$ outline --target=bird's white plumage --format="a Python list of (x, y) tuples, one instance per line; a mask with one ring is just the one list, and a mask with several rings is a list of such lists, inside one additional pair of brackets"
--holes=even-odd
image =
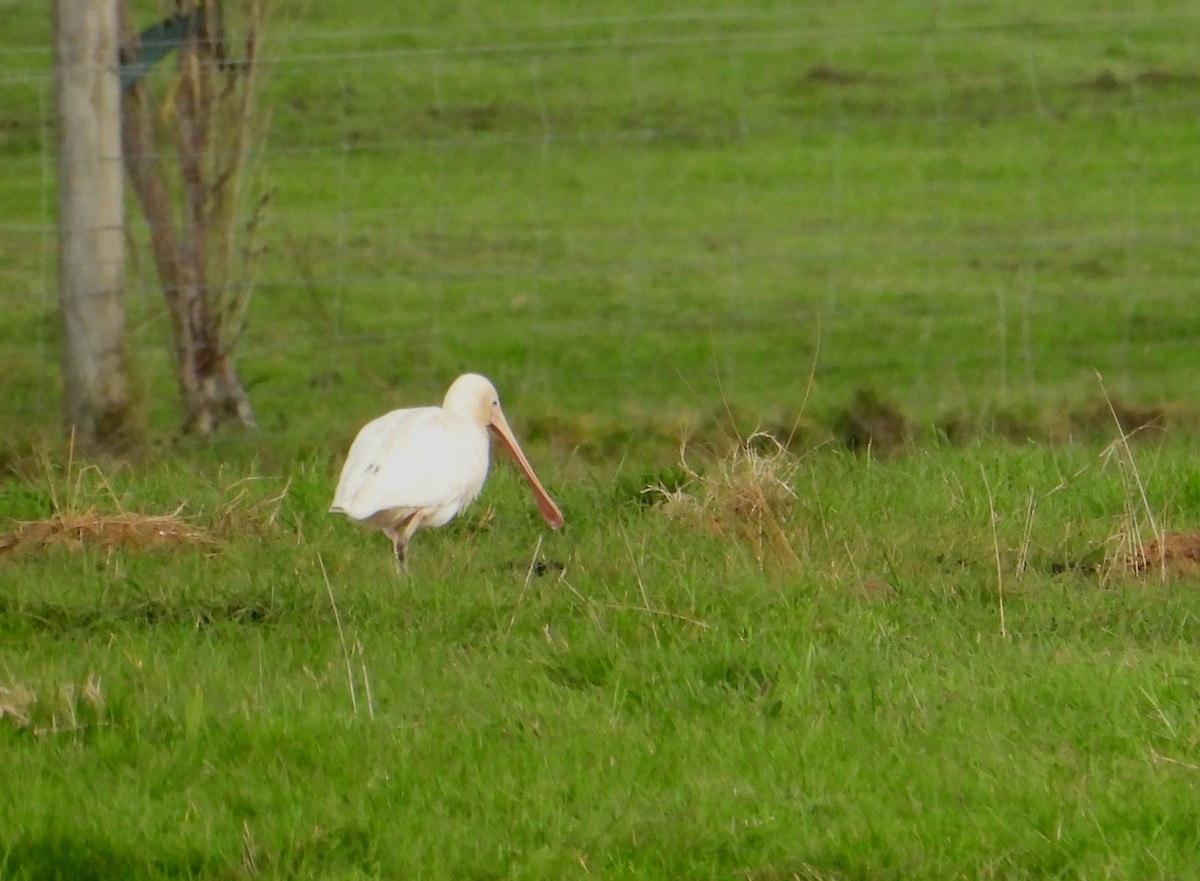
[(470, 373), (459, 376), (446, 392), (442, 406), (395, 410), (366, 424), (353, 441), (337, 485), (330, 510), (379, 528), (391, 539), (398, 567), (406, 564), (405, 548), (417, 529), (442, 526), (463, 511), (480, 493), (489, 469), (491, 431), (512, 456), (532, 488), (543, 520), (554, 530), (563, 525), (562, 512), (544, 489), (516, 440), (503, 413), (495, 387), (483, 376)]
[(423, 525), (430, 527), (444, 525), (479, 495), (489, 469), (489, 441), (485, 427), (438, 406), (395, 410), (365, 424), (352, 444), (334, 495), (331, 511), (341, 512), (357, 521), (386, 526), (402, 521), (417, 510), (429, 509)]

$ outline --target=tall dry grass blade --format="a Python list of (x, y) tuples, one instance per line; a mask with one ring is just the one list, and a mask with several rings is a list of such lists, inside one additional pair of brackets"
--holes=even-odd
[(247, 874), (252, 878), (258, 877), (260, 873), (257, 858), (258, 848), (247, 820), (243, 819), (242, 828), (242, 865)]
[(994, 502), (994, 497), (986, 471), (981, 463), (980, 468), (983, 479), (988, 500), (989, 514), (989, 521), (993, 543), (997, 583), (997, 591), (1000, 635), (1007, 640), (1008, 636), (1006, 624), (1005, 601), (1001, 555), (996, 525), (997, 517)]
[(353, 713), (358, 715), (358, 708), (353, 667), (344, 632), (333, 590), (322, 556), (318, 553), (318, 559), (333, 612), (340, 642), (347, 673), (349, 690)]
[(536, 541), (534, 550), (529, 563), (524, 581), (512, 614), (506, 631), (506, 635), (511, 634), (517, 616), (526, 593), (536, 570), (543, 539), (539, 533)]
[(1023, 576), (1028, 568), (1029, 551), (1031, 544), (1034, 520), (1038, 502), (1035, 489), (1031, 488), (1026, 507), (1026, 513), (1021, 542), (1019, 549), (1016, 570), (1018, 577)]
[(371, 689), (367, 667), (365, 661), (365, 650), (360, 638), (356, 634), (355, 639), (355, 654), (358, 656), (360, 671), (362, 678), (364, 691), (367, 703), (368, 717), (374, 720), (375, 716), (375, 709), (372, 690)]
[(810, 365), (804, 393), (799, 410), (783, 446), (790, 448), (804, 416), (812, 391), (815, 386), (815, 373), (820, 355), (822, 331), (819, 313), (817, 317), (816, 339), (813, 356)]
[(689, 616), (667, 610), (650, 607), (608, 602), (595, 603), (598, 607), (616, 611), (620, 611), (644, 613), (672, 619), (697, 627), (703, 630), (707, 630), (711, 627), (706, 621)]
[[(52, 511), (57, 512), (62, 510), (59, 501), (53, 473), (53, 469), (50, 463), (48, 454), (43, 451), (39, 453), (46, 476), (51, 497)], [(75, 426), (72, 424), (68, 447), (67, 470), (68, 477), (71, 473), (74, 459), (75, 443)]]
[[(633, 553), (633, 549), (626, 531), (622, 527), (621, 532), (633, 569), (636, 581), (642, 598), (644, 611), (653, 612), (641, 573), (641, 568)], [(656, 623), (651, 619), (652, 634), (657, 648), (661, 648), (661, 641)]]
[(1151, 760), (1155, 763), (1165, 763), (1184, 768), (1193, 771), (1200, 771), (1200, 765), (1174, 758), (1163, 754), (1151, 747), (1150, 752)]

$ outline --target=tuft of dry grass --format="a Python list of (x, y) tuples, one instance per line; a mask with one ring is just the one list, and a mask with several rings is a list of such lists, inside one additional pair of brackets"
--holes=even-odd
[(136, 549), (167, 545), (198, 547), (214, 546), (216, 542), (206, 530), (187, 521), (178, 511), (168, 514), (150, 515), (127, 511), (105, 513), (91, 509), (84, 511), (59, 511), (44, 520), (20, 522), (14, 531), (0, 536), (0, 553), (21, 548), (54, 546), (76, 548), (95, 546), (111, 549), (119, 546)]
[[(1104, 463), (1115, 467), (1122, 484), (1123, 509), (1114, 532), (1109, 536), (1107, 553), (1100, 571), (1101, 584), (1106, 583), (1113, 575), (1132, 571), (1140, 573), (1149, 571), (1147, 548), (1156, 546), (1165, 550), (1165, 534), (1152, 510), (1143, 480), (1130, 445), (1130, 438), (1144, 425), (1127, 431), (1122, 416), (1104, 387), (1102, 378), (1097, 374), (1112, 420), (1118, 431), (1118, 437), (1106, 447), (1102, 455)], [(1164, 551), (1156, 555), (1158, 572), (1165, 578), (1167, 555)]]
[(728, 456), (715, 460), (714, 467), (703, 473), (693, 468), (687, 461), (685, 444), (680, 453), (681, 466), (686, 478), (681, 486), (672, 489), (660, 483), (648, 487), (643, 491), (662, 497), (661, 510), (667, 517), (716, 534), (727, 540), (740, 542), (751, 548), (761, 566), (773, 559), (795, 561), (799, 559), (794, 547), (795, 533), (792, 515), (796, 494), (791, 485), (800, 462), (771, 434), (756, 432), (739, 441)]
[(49, 492), (51, 514), (43, 519), (14, 522), (12, 530), (0, 534), (0, 555), (20, 549), (51, 547), (81, 548), (94, 547), (110, 550), (118, 547), (133, 550), (161, 547), (209, 548), (218, 545), (217, 535), (243, 535), (250, 531), (274, 528), (291, 484), (290, 479), (277, 491), (269, 485), (264, 492), (257, 487), (265, 478), (240, 478), (223, 490), (224, 500), (208, 518), (208, 527), (197, 524), (194, 517), (184, 515), (185, 502), (169, 513), (143, 513), (127, 509), (108, 477), (96, 464), (78, 465), (70, 454), (64, 470), (57, 469), (43, 453), (36, 467), (22, 475), (28, 482), (44, 486)]
[(0, 720), (9, 719), (19, 727), (25, 727), (29, 725), (31, 720), (30, 709), (36, 701), (36, 695), (32, 690), (20, 684), (0, 685)]
[(224, 489), (226, 501), (218, 507), (211, 517), (211, 526), (214, 533), (243, 535), (250, 531), (269, 530), (277, 526), (282, 506), (291, 486), (291, 477), (287, 479), (281, 489), (273, 494), (269, 488), (266, 495), (257, 492), (258, 485), (269, 479), (257, 477), (243, 477)]
[(99, 679), (90, 675), (82, 684), (69, 683), (61, 686), (48, 695), (39, 695), (37, 691), (21, 683), (0, 684), (0, 723), (5, 721), (19, 729), (39, 736), (82, 731), (102, 723), (104, 716), (104, 702)]
[(97, 465), (77, 465), (71, 445), (64, 473), (60, 473), (44, 453), (39, 456), (39, 467), (25, 478), (32, 483), (43, 483), (49, 491), (51, 516), (35, 521), (18, 521), (12, 531), (0, 535), (0, 553), (23, 549), (56, 546), (74, 548), (94, 546), (110, 549), (120, 546), (138, 549), (157, 546), (210, 546), (216, 543), (208, 531), (190, 522), (182, 516), (182, 504), (173, 512), (162, 514), (145, 514), (127, 510), (114, 490), (109, 479)]

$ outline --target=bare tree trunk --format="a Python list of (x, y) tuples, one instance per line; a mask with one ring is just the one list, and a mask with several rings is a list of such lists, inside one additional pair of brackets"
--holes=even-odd
[(124, 267), (124, 221), (119, 129), (119, 85), (117, 67), (117, 0), (55, 0), (54, 9), (58, 128), (60, 313), (64, 338), (64, 409), (67, 423), (77, 441), (86, 446), (111, 446), (126, 443), (136, 432), (137, 415), (131, 401), (122, 286)]
[[(127, 88), (122, 101), (122, 132), (125, 162), (131, 184), (149, 228), (151, 249), (172, 320), (177, 381), (186, 412), (184, 426), (187, 431), (208, 435), (227, 417), (246, 427), (256, 424), (249, 401), (235, 371), (229, 349), (233, 340), (221, 336), (220, 317), (211, 307), (217, 292), (210, 290), (208, 236), (213, 220), (211, 201), (222, 182), (206, 179), (205, 156), (211, 127), (213, 60), (200, 58), (197, 35), (191, 35), (180, 49), (180, 73), (174, 93), (176, 149), (180, 164), (182, 199), (181, 223), (176, 224), (168, 186), (166, 165), (158, 153), (145, 85), (138, 80)], [(126, 1), (122, 0), (123, 60), (126, 64), (136, 58), (139, 46)]]
[[(216, 219), (215, 203), (222, 197), (218, 190), (224, 184), (219, 175), (206, 175), (204, 160), (206, 151), (214, 149), (208, 137), (214, 131), (218, 83), (212, 68), (224, 60), (212, 52), (201, 54), (199, 39), (189, 39), (180, 50), (180, 76), (176, 91), (177, 148), (180, 159), (183, 196), (183, 262), (193, 270), (192, 282), (197, 295), (188, 301), (188, 315), (193, 336), (192, 369), (196, 395), (190, 416), (193, 430), (208, 434), (223, 417), (231, 417), (245, 426), (254, 426), (253, 413), (225, 345), (213, 304), (222, 292), (213, 291), (209, 274), (209, 234)], [(214, 34), (204, 33), (210, 47), (216, 45)], [(221, 144), (219, 149), (228, 149), (231, 145)], [(214, 14), (208, 21), (217, 21)]]

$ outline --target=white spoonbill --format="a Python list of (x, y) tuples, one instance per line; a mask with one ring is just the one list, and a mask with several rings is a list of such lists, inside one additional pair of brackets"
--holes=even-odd
[(540, 482), (516, 440), (501, 409), (498, 394), (491, 381), (477, 374), (469, 373), (458, 377), (447, 390), (441, 407), (401, 408), (368, 422), (353, 440), (329, 511), (346, 514), (351, 520), (379, 527), (392, 541), (398, 567), (404, 565), (406, 548), (417, 528), (441, 527), (460, 513), (479, 495), (489, 469), (489, 428), (509, 451), (533, 489), (541, 516), (553, 530), (563, 525), (563, 515)]

